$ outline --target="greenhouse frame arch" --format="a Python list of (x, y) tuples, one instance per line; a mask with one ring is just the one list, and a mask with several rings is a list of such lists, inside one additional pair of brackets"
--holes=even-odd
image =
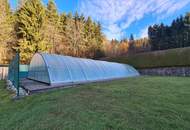
[(33, 57), (30, 64), (28, 78), (33, 80), (38, 81), (52, 85), (76, 84), (83, 83), (102, 81), (115, 79), (124, 78), (128, 77), (139, 76), (139, 75), (138, 71), (131, 66), (130, 65), (122, 64), (111, 62), (95, 60), (81, 58), (77, 58), (69, 56), (58, 55), (54, 54), (40, 53), (36, 53)]

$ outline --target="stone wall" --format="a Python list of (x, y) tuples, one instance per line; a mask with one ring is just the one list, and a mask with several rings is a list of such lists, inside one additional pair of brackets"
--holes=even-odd
[(141, 69), (138, 71), (142, 74), (140, 75), (153, 75), (157, 76), (155, 75), (162, 76), (183, 76), (190, 77), (190, 67), (167, 67), (163, 68), (159, 68), (145, 69)]

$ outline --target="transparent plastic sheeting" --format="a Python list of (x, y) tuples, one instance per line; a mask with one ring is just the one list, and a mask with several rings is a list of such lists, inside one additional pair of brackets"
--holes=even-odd
[(53, 85), (54, 84), (66, 84), (71, 83), (75, 84), (78, 83), (91, 82), (109, 80), (113, 79), (129, 77), (138, 76), (139, 74), (137, 70), (136, 70), (131, 66), (124, 64), (115, 63), (111, 62), (101, 61), (88, 59), (78, 58), (67, 56), (58, 55), (52, 54), (40, 53), (36, 53), (33, 57), (30, 64), (28, 78), (34, 80), (39, 81)]

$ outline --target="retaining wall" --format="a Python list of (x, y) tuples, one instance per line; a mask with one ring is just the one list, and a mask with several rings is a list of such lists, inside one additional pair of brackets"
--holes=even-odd
[(144, 69), (139, 69), (139, 71), (141, 74), (142, 75), (153, 75), (157, 76), (155, 75), (162, 76), (179, 76), (190, 77), (190, 67), (166, 67), (162, 68), (158, 68)]

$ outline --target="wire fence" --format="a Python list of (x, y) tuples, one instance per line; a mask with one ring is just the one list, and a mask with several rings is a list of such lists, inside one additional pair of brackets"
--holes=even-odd
[(19, 64), (20, 58), (19, 53), (17, 53), (11, 62), (10, 61), (8, 72), (8, 80), (10, 80), (15, 88), (16, 88), (17, 92), (17, 96), (19, 96), (19, 86), (20, 88), (19, 83), (19, 69), (20, 71), (19, 66), (20, 62)]
[(9, 65), (0, 65), (0, 80), (7, 80), (11, 81), (13, 86), (16, 88), (17, 92), (17, 96), (19, 96), (19, 92), (20, 84), (19, 86), (20, 79), (26, 78), (28, 77), (28, 73), (29, 65), (20, 64), (20, 58), (19, 53), (17, 53), (10, 63)]

